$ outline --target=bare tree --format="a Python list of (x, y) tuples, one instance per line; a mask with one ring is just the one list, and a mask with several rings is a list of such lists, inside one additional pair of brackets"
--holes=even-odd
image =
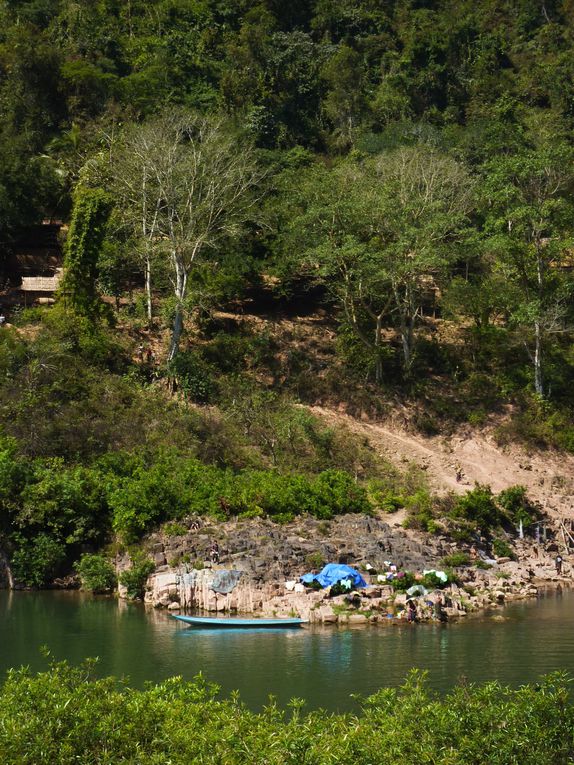
[(121, 158), (113, 172), (118, 188), (123, 189), (122, 199), (126, 206), (125, 215), (134, 222), (138, 220), (146, 271), (146, 285), (149, 307), (151, 300), (151, 254), (167, 255), (170, 265), (171, 281), (176, 302), (173, 328), (168, 360), (172, 360), (178, 351), (184, 324), (184, 308), (191, 273), (204, 262), (224, 238), (238, 235), (258, 200), (257, 190), (263, 175), (257, 168), (252, 147), (239, 139), (222, 119), (172, 111), (134, 129), (125, 137)]
[(153, 315), (152, 290), (152, 273), (153, 257), (159, 241), (159, 225), (163, 202), (157, 177), (158, 169), (164, 160), (163, 151), (165, 147), (160, 142), (156, 124), (149, 123), (139, 126), (131, 126), (116, 140), (111, 142), (108, 171), (116, 202), (116, 217), (124, 227), (128, 229), (137, 245), (137, 251), (142, 264), (145, 283), (146, 307), (147, 318), (151, 322)]

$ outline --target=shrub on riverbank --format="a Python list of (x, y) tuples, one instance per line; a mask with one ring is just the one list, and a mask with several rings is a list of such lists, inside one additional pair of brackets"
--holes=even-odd
[(113, 565), (105, 557), (95, 554), (84, 554), (76, 565), (76, 569), (80, 578), (82, 589), (96, 593), (102, 593), (112, 591), (116, 585), (116, 575)]
[(123, 543), (132, 544), (162, 523), (181, 519), (189, 515), (201, 515), (223, 520), (233, 516), (246, 517), (267, 516), (278, 522), (286, 522), (304, 513), (327, 521), (338, 514), (369, 512), (372, 508), (365, 488), (344, 470), (330, 469), (315, 474), (249, 469), (235, 470), (208, 464), (174, 450), (145, 453), (116, 452), (103, 457), (90, 466), (67, 466), (61, 458), (31, 460), (17, 455), (12, 440), (0, 440), (0, 512), (0, 542), (3, 534), (11, 554), (16, 580), (30, 587), (41, 587), (57, 575), (66, 573), (87, 545), (97, 550), (116, 533)]
[(545, 678), (540, 684), (511, 690), (496, 683), (456, 688), (443, 698), (428, 690), (420, 673), (414, 672), (400, 689), (383, 689), (365, 701), (359, 714), (303, 713), (302, 702), (293, 702), (288, 713), (271, 704), (259, 714), (249, 710), (235, 697), (225, 701), (218, 698), (216, 688), (199, 678), (189, 684), (176, 677), (138, 692), (110, 678), (94, 680), (90, 664), (76, 669), (60, 663), (46, 673), (33, 675), (26, 669), (11, 672), (0, 691), (0, 752), (4, 765), (69, 765), (73, 763), (158, 765), (167, 762), (177, 765), (200, 762), (204, 765), (282, 765), (304, 763), (319, 765), (393, 765), (400, 761), (403, 765), (469, 763), (496, 765), (557, 765), (571, 761), (573, 746), (574, 708), (569, 705), (566, 680), (558, 675)]
[(176, 520), (190, 514), (209, 515), (222, 520), (231, 516), (249, 517), (268, 516), (279, 522), (291, 521), (297, 515), (307, 514), (327, 520), (339, 514), (353, 512), (368, 512), (371, 507), (365, 490), (348, 473), (338, 470), (326, 470), (314, 476), (299, 474), (283, 474), (273, 471), (247, 470), (236, 472), (205, 465), (195, 460), (172, 459), (146, 469), (142, 466), (133, 474), (118, 481), (109, 498), (114, 530), (126, 542), (133, 542), (156, 525), (167, 520)]
[(408, 499), (407, 516), (403, 524), (407, 528), (413, 528), (431, 533), (446, 532), (457, 542), (471, 544), (482, 534), (491, 538), (499, 529), (515, 530), (521, 522), (524, 529), (530, 528), (543, 517), (542, 509), (528, 497), (525, 487), (517, 485), (512, 486), (496, 495), (488, 485), (477, 484), (463, 495), (457, 496), (452, 493), (441, 497), (434, 496), (426, 490), (421, 490)]
[(141, 552), (135, 552), (132, 557), (132, 563), (131, 568), (122, 571), (119, 577), (120, 584), (126, 587), (126, 594), (129, 599), (143, 599), (145, 586), (148, 577), (154, 571), (155, 567), (154, 563)]

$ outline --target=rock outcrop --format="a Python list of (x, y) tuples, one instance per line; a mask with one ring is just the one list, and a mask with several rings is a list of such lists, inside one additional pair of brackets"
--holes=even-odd
[[(458, 548), (455, 544), (442, 537), (424, 537), (382, 520), (361, 515), (346, 515), (328, 522), (305, 518), (282, 526), (264, 518), (218, 524), (191, 519), (177, 536), (153, 535), (148, 541), (148, 553), (157, 567), (147, 581), (145, 603), (174, 611), (201, 611), (213, 614), (246, 613), (270, 617), (298, 616), (313, 622), (328, 624), (392, 623), (393, 618), (404, 617), (406, 595), (377, 580), (376, 571), (385, 571), (391, 561), (398, 569), (416, 572), (437, 567), (441, 558)], [(537, 596), (539, 584), (556, 584), (569, 581), (555, 575), (551, 553), (531, 549), (532, 544), (522, 540), (515, 545), (520, 559), (501, 558), (485, 567), (468, 566), (457, 570), (458, 583), (447, 587), (442, 596), (448, 618), (458, 618), (478, 609), (497, 608), (513, 600)], [(360, 569), (370, 585), (366, 591), (331, 598), (329, 590), (308, 590), (297, 582), (302, 574), (322, 567), (327, 562), (344, 563)], [(423, 620), (432, 618), (438, 591), (416, 599), (418, 617)], [(229, 592), (215, 592), (214, 583), (221, 571), (237, 571), (238, 581)], [(219, 544), (220, 560), (215, 563), (205, 559), (214, 540)]]

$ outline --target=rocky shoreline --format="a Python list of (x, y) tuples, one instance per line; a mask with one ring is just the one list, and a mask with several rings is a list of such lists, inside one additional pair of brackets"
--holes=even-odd
[[(318, 624), (388, 624), (405, 617), (406, 593), (396, 591), (391, 584), (378, 581), (377, 571), (384, 571), (390, 561), (401, 571), (419, 572), (442, 567), (441, 561), (464, 548), (444, 537), (428, 535), (404, 529), (399, 523), (361, 515), (346, 515), (328, 522), (305, 518), (282, 526), (265, 519), (235, 520), (222, 524), (202, 523), (190, 518), (185, 524), (148, 538), (147, 549), (157, 566), (146, 582), (145, 604), (155, 608), (165, 608), (173, 612), (201, 612), (213, 615), (246, 614), (263, 617), (299, 617)], [(433, 620), (435, 600), (441, 595), (447, 617), (452, 620), (490, 609), (497, 609), (512, 601), (535, 597), (545, 588), (567, 586), (571, 583), (569, 571), (558, 577), (554, 564), (556, 545), (550, 542), (544, 546), (528, 539), (509, 540), (515, 560), (504, 556), (486, 565), (479, 560), (455, 569), (456, 582), (415, 599), (419, 621)], [(332, 597), (329, 590), (309, 590), (297, 582), (303, 573), (320, 569), (325, 562), (345, 563), (359, 570), (369, 585), (366, 589)], [(218, 583), (225, 571), (237, 571), (238, 581), (230, 592), (217, 592)], [(209, 547), (215, 541), (219, 544), (220, 560), (215, 563), (207, 560)], [(117, 561), (118, 570), (129, 567), (129, 558), (121, 556)], [(120, 597), (127, 595), (120, 586)]]

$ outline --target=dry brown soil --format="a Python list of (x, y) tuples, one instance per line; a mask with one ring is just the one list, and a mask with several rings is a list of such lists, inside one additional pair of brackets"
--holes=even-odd
[[(353, 433), (367, 439), (378, 454), (399, 466), (414, 462), (426, 471), (432, 488), (441, 493), (449, 491), (464, 493), (476, 483), (489, 484), (495, 493), (513, 485), (524, 485), (532, 499), (538, 501), (551, 516), (557, 518), (571, 518), (574, 514), (574, 456), (550, 451), (527, 452), (517, 446), (499, 447), (487, 430), (481, 434), (469, 432), (448, 437), (427, 438), (409, 433), (392, 424), (359, 420), (343, 413), (319, 406), (312, 406), (310, 411), (331, 427), (345, 427)], [(461, 483), (456, 480), (456, 464), (462, 467), (463, 477)]]

